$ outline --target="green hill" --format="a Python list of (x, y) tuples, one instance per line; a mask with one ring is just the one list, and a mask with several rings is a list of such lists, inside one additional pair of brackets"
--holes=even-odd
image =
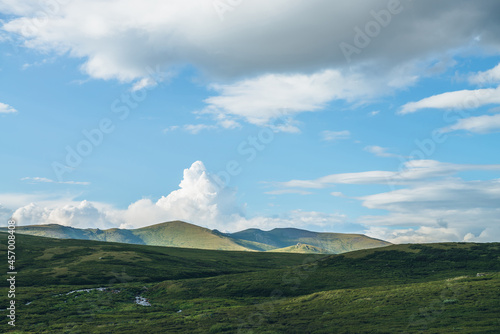
[(276, 228), (270, 231), (263, 231), (259, 229), (248, 229), (240, 232), (229, 234), (232, 238), (262, 243), (270, 245), (276, 248), (284, 248), (298, 244), (298, 243), (310, 245), (324, 250), (328, 253), (337, 254), (362, 249), (381, 247), (391, 245), (388, 242), (368, 237), (364, 235), (357, 234), (327, 233), (313, 232), (305, 230), (293, 228)]
[(144, 244), (150, 245), (205, 249), (222, 250), (239, 250), (244, 251), (250, 249), (237, 243), (229, 237), (216, 233), (211, 230), (191, 224), (179, 221), (173, 221), (154, 225), (134, 230), (131, 230), (133, 234), (140, 238)]
[[(479, 244), (469, 243), (453, 243), (398, 245), (334, 255), (220, 251), (45, 238), (16, 234), (16, 302), (18, 321), (14, 329), (5, 322), (0, 323), (0, 331), (6, 333), (224, 333), (391, 333), (499, 333), (500, 289), (500, 243)], [(7, 235), (0, 232), (0, 257), (7, 257)], [(146, 299), (150, 306), (135, 304), (138, 296)], [(0, 295), (0, 305), (8, 305), (7, 293)], [(6, 287), (5, 279), (0, 285)]]
[[(18, 226), (16, 229), (17, 233), (64, 239), (76, 239), (115, 242), (146, 245), (165, 246), (202, 249), (244, 251), (267, 251), (274, 250), (282, 252), (287, 250), (296, 251), (293, 247), (299, 243), (308, 244), (323, 253), (337, 254), (354, 250), (386, 246), (390, 243), (358, 234), (322, 233), (290, 228), (274, 229), (270, 231), (264, 231), (257, 229), (250, 229), (235, 233), (223, 233), (180, 221), (172, 221), (136, 229), (120, 229), (116, 228), (104, 230), (96, 229), (81, 229), (54, 224), (44, 225)], [(0, 231), (6, 232), (7, 228), (0, 228)]]

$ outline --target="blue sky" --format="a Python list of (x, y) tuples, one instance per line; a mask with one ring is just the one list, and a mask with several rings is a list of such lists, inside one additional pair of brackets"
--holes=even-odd
[(439, 6), (430, 1), (377, 1), (355, 4), (322, 0), (308, 2), (224, 1), (162, 2), (77, 0), (35, 4), (21, 0), (0, 3), (0, 137), (2, 142), (0, 172), (0, 216), (5, 220), (12, 215), (22, 225), (55, 223), (78, 227), (139, 227), (176, 219), (226, 231), (255, 227), (267, 230), (277, 227), (294, 227), (321, 231), (362, 233), (395, 242), (460, 241), (498, 241), (500, 237), (500, 166), (498, 148), (500, 133), (500, 20), (494, 15), (500, 8), (496, 2), (441, 1)]

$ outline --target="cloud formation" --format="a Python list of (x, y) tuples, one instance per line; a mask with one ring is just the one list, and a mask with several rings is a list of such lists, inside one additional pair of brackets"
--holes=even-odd
[(58, 224), (68, 226), (83, 228), (95, 227), (102, 228), (107, 228), (116, 227), (114, 223), (116, 223), (115, 219), (102, 208), (97, 208), (93, 202), (83, 201), (75, 205), (73, 204), (67, 204), (54, 207), (41, 206), (35, 203), (31, 203), (16, 210), (11, 216), (21, 225), (52, 224)]
[[(463, 90), (443, 93), (431, 96), (415, 102), (409, 102), (402, 106), (399, 112), (401, 114), (413, 113), (423, 109), (454, 109), (458, 110), (467, 109), (477, 109), (483, 106), (500, 104), (500, 85), (495, 88), (486, 88), (471, 90)], [(454, 124), (440, 129), (440, 132), (444, 133), (463, 130), (473, 133), (482, 134), (500, 131), (500, 115), (483, 115), (470, 117), (466, 114), (462, 113), (465, 117), (457, 120)], [(489, 70), (473, 74), (469, 76), (469, 82), (476, 85), (485, 85), (498, 84), (500, 81), (500, 64)]]
[(394, 242), (423, 242), (454, 241), (485, 242), (497, 241), (500, 237), (500, 209), (498, 205), (500, 198), (500, 179), (481, 181), (466, 181), (459, 179), (451, 179), (430, 183), (424, 183), (403, 189), (361, 197), (363, 206), (372, 209), (387, 210), (389, 215), (367, 216), (362, 216), (358, 222), (370, 226), (368, 234)]
[[(145, 77), (145, 67), (160, 65), (167, 67), (188, 63), (218, 76), (237, 76), (274, 71), (284, 73), (347, 65), (345, 56), (340, 47), (341, 43), (355, 44), (357, 28), (363, 32), (370, 21), (380, 22), (382, 13), (388, 10), (388, 2), (384, 0), (351, 4), (323, 0), (292, 2), (281, 0), (272, 1), (258, 0), (244, 3), (225, 14), (223, 22), (211, 1), (167, 2), (158, 0), (144, 1), (135, 0), (119, 1), (76, 0), (62, 3), (58, 6), (25, 0), (1, 2), (0, 12), (15, 16), (3, 25), (3, 30), (20, 35), (28, 47), (59, 52), (68, 52), (72, 56), (85, 59), (82, 68), (92, 77), (104, 79), (135, 80)], [(353, 63), (376, 62), (385, 69), (453, 50), (482, 47), (499, 50), (498, 32), (500, 24), (496, 18), (500, 5), (495, 1), (489, 0), (478, 3), (461, 0), (457, 1), (446, 0), (439, 3), (402, 1), (388, 22), (378, 23), (381, 31), (370, 39), (370, 43), (352, 58)], [(386, 49), (394, 50), (388, 59)], [(403, 38), (401, 31), (406, 32)]]
[[(237, 203), (235, 190), (219, 186), (220, 183), (216, 176), (210, 174), (201, 161), (196, 161), (188, 168), (184, 170), (183, 177), (178, 189), (155, 201), (148, 199), (142, 199), (130, 204), (127, 208), (122, 210), (106, 204), (86, 201), (76, 202), (72, 200), (50, 201), (40, 198), (26, 197), (33, 202), (17, 208), (12, 215), (21, 225), (42, 224), (58, 224), (76, 227), (108, 228), (112, 227), (131, 228), (138, 228), (161, 222), (175, 220), (181, 220), (213, 229), (235, 231), (253, 227), (268, 229), (279, 227), (294, 227), (318, 229), (331, 229), (335, 226), (345, 224), (347, 218), (340, 214), (330, 214), (315, 212), (294, 211), (275, 217), (266, 217), (260, 216), (247, 218), (245, 214), (245, 206)], [(4, 212), (6, 216), (13, 212), (4, 208), (0, 213)]]
[(495, 83), (499, 83), (500, 81), (500, 64), (498, 64), (498, 65), (491, 69), (486, 71), (479, 72), (474, 74), (469, 77), (469, 82), (473, 84), (480, 85), (485, 85)]
[(20, 179), (22, 180), (20, 181), (26, 181), (32, 183), (55, 183), (62, 184), (81, 185), (87, 185), (91, 184), (89, 182), (69, 181), (56, 181), (48, 178), (42, 177), (25, 177)]
[[(376, 210), (385, 210), (387, 214), (360, 216), (357, 223), (367, 226), (366, 233), (371, 236), (397, 243), (408, 242), (469, 241), (494, 241), (500, 239), (500, 183), (500, 179), (467, 181), (456, 177), (457, 173), (467, 171), (500, 171), (500, 165), (470, 165), (446, 163), (430, 160), (413, 160), (407, 162), (399, 172), (387, 171), (371, 171), (355, 173), (332, 174), (313, 180), (294, 180), (276, 184), (283, 189), (316, 189), (332, 187), (336, 184), (385, 184), (389, 186), (396, 186), (400, 189), (358, 197), (357, 198), (365, 208)], [(335, 196), (342, 196), (342, 193), (331, 193)]]
[[(201, 112), (213, 115), (219, 127), (234, 128), (242, 121), (262, 126), (279, 117), (292, 117), (298, 113), (316, 111), (336, 100), (361, 102), (415, 84), (420, 78), (437, 73), (455, 64), (452, 56), (467, 52), (500, 52), (500, 24), (496, 15), (500, 10), (500, 3), (493, 0), (474, 2), (464, 0), (426, 1), (393, 1), (381, 0), (348, 4), (325, 0), (304, 1), (266, 0), (247, 1), (222, 14), (211, 1), (194, 0), (187, 2), (152, 0), (148, 1), (132, 0), (120, 1), (78, 0), (49, 3), (21, 0), (1, 2), (0, 11), (10, 16), (0, 29), (30, 48), (81, 59), (81, 70), (92, 78), (132, 83), (132, 90), (157, 85), (162, 79), (152, 78), (150, 73), (173, 73), (187, 65), (197, 69), (217, 94), (205, 100), (207, 106)], [(401, 112), (406, 113), (433, 106), (439, 98), (405, 105)], [(471, 77), (471, 82), (483, 82), (497, 77), (496, 69)], [(298, 128), (286, 119), (281, 131), (298, 132)], [(346, 54), (345, 45), (349, 45), (357, 51)], [(461, 96), (447, 96), (453, 101)], [(457, 104), (452, 101), (443, 105)]]
[[(245, 206), (237, 202), (235, 189), (220, 187), (217, 178), (208, 172), (202, 162), (198, 161), (186, 169), (178, 189), (156, 201), (141, 199), (131, 204), (125, 209), (118, 209), (112, 206), (97, 202), (47, 199), (29, 196), (24, 199), (33, 201), (15, 209), (9, 209), (23, 200), (23, 196), (0, 195), (0, 214), (8, 218), (11, 214), (21, 225), (54, 223), (77, 227), (109, 228), (113, 227), (136, 228), (171, 220), (182, 220), (213, 229), (236, 231), (252, 227), (266, 229), (281, 227), (293, 227), (317, 230), (334, 231), (341, 229), (366, 233), (371, 236), (394, 242), (473, 241), (492, 241), (500, 239), (500, 179), (467, 181), (454, 176), (457, 172), (479, 170), (500, 171), (500, 165), (466, 165), (450, 164), (433, 161), (412, 161), (398, 181), (404, 188), (353, 198), (359, 200), (366, 209), (387, 211), (388, 214), (362, 216), (352, 223), (344, 214), (295, 210), (272, 217), (261, 216), (249, 217), (245, 216)], [(386, 177), (393, 179), (398, 172), (369, 172), (331, 175), (317, 180), (292, 182), (295, 189), (284, 188), (269, 192), (276, 195), (290, 193), (311, 194), (299, 188), (323, 188), (337, 183), (352, 184), (383, 184)], [(332, 197), (346, 197), (341, 192), (331, 192)]]
[(352, 101), (356, 98), (367, 98), (375, 95), (377, 85), (371, 85), (359, 75), (353, 74), (344, 74), (336, 70), (324, 70), (311, 74), (268, 74), (230, 84), (212, 84), (210, 88), (220, 94), (206, 99), (207, 106), (201, 113), (214, 115), (216, 119), (223, 120), (233, 119), (237, 120), (242, 119), (252, 124), (263, 126), (268, 126), (271, 120), (287, 118), (303, 112), (310, 112), (323, 109), (328, 103), (334, 100)]
[(445, 163), (433, 160), (411, 160), (404, 163), (399, 171), (372, 171), (353, 173), (344, 173), (327, 175), (314, 180), (292, 180), (284, 182), (275, 183), (276, 186), (284, 188), (303, 188), (316, 189), (330, 187), (337, 184), (408, 184), (420, 181), (426, 181), (438, 178), (450, 176), (462, 171), (487, 170), (500, 171), (500, 165), (487, 165), (459, 164)]
[(15, 113), (17, 112), (17, 110), (11, 106), (7, 104), (3, 103), (0, 102), (0, 114)]

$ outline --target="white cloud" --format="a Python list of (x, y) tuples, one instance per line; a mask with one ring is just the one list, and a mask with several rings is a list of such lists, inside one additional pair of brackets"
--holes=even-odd
[(350, 131), (346, 130), (340, 131), (332, 131), (326, 130), (321, 132), (321, 136), (323, 141), (334, 141), (350, 139), (351, 135)]
[(81, 185), (90, 185), (90, 183), (88, 182), (68, 181), (57, 181), (50, 179), (42, 177), (25, 177), (20, 180), (25, 181), (33, 183), (55, 183), (62, 184)]
[(202, 124), (188, 124), (183, 127), (183, 129), (192, 134), (197, 134), (202, 131), (205, 130), (215, 129), (216, 127), (217, 126)]
[(180, 189), (173, 191), (167, 196), (163, 197), (157, 201), (156, 205), (168, 212), (173, 216), (190, 221), (202, 221), (214, 223), (223, 216), (241, 215), (243, 210), (236, 204), (235, 200), (234, 191), (228, 188), (220, 188), (214, 179), (210, 175), (201, 161), (196, 161), (189, 169), (185, 169), (183, 179), (179, 185)]
[[(455, 229), (436, 227), (431, 227), (423, 226), (425, 227), (401, 229), (395, 229), (383, 227), (370, 227), (365, 233), (369, 236), (395, 243), (419, 243), (450, 242), (455, 242), (464, 241), (465, 237), (461, 237), (461, 233)], [(474, 240), (466, 240), (470, 242)]]
[[(160, 65), (165, 68), (187, 63), (218, 76), (232, 77), (274, 71), (282, 73), (333, 68), (346, 65), (346, 58), (340, 47), (341, 43), (354, 44), (355, 28), (364, 29), (368, 22), (376, 22), (371, 11), (378, 12), (387, 8), (387, 1), (382, 0), (346, 5), (341, 2), (323, 0), (298, 2), (255, 0), (241, 4), (225, 15), (222, 23), (211, 1), (167, 2), (159, 0), (144, 1), (134, 0), (121, 1), (75, 0), (62, 3), (56, 8), (48, 4), (24, 0), (14, 1), (1, 1), (0, 12), (15, 15), (2, 27), (7, 31), (20, 34), (28, 47), (54, 51), (85, 59), (82, 69), (95, 78), (133, 81), (146, 77), (146, 67)], [(392, 16), (390, 23), (381, 28), (382, 32), (370, 40), (369, 44), (351, 57), (351, 63), (372, 64), (375, 69), (405, 68), (416, 59), (432, 58), (431, 66), (436, 67), (435, 55), (449, 60), (449, 50), (476, 50), (482, 47), (498, 51), (498, 3), (491, 1), (473, 2), (448, 0), (438, 4), (428, 1), (411, 2), (401, 1), (400, 12)], [(416, 67), (411, 73), (400, 77), (406, 82), (423, 71)], [(46, 13), (44, 20), (34, 20), (41, 13)], [(395, 50), (387, 57), (387, 49)], [(394, 49), (394, 42), (400, 47)], [(438, 29), (442, 34), (434, 34)]]
[(462, 109), (478, 108), (484, 105), (493, 104), (500, 104), (500, 85), (496, 88), (492, 88), (472, 90), (464, 90), (444, 93), (425, 98), (416, 102), (410, 102), (402, 106), (401, 110), (398, 112), (401, 114), (406, 114), (415, 112), (419, 110), (428, 108), (441, 109), (449, 109), (453, 108)]
[(494, 83), (499, 83), (500, 81), (500, 64), (497, 65), (497, 66), (491, 69), (486, 71), (480, 72), (474, 74), (469, 77), (469, 82), (473, 84), (482, 85)]
[(368, 97), (374, 94), (375, 88), (371, 87), (360, 75), (351, 74), (345, 75), (335, 70), (324, 70), (310, 75), (300, 74), (269, 74), (224, 85), (212, 85), (211, 88), (220, 94), (204, 100), (208, 105), (202, 112), (226, 119), (231, 118), (243, 119), (249, 123), (264, 126), (276, 119), (285, 119), (299, 113), (321, 110), (331, 101), (339, 99), (350, 101), (357, 97)]
[(500, 170), (500, 165), (474, 165), (445, 163), (432, 160), (412, 160), (404, 163), (401, 167), (399, 171), (372, 171), (353, 173), (345, 173), (328, 175), (314, 180), (294, 180), (276, 183), (277, 186), (288, 188), (305, 188), (316, 189), (328, 187), (338, 184), (407, 184), (419, 181), (424, 181), (442, 177), (450, 176), (462, 171), (481, 170)]
[(106, 213), (106, 210), (98, 209), (94, 204), (87, 201), (83, 201), (76, 205), (70, 204), (54, 207), (50, 207), (40, 206), (35, 203), (31, 203), (18, 209), (13, 213), (12, 217), (21, 225), (50, 224), (58, 224), (68, 226), (83, 228), (93, 227), (106, 228), (116, 227), (114, 218)]
[(8, 104), (0, 103), (0, 114), (5, 113), (16, 113), (17, 111), (16, 109), (9, 105)]
[(392, 242), (426, 242), (449, 241), (498, 241), (500, 237), (500, 209), (498, 205), (500, 198), (500, 180), (476, 181), (466, 181), (458, 179), (452, 179), (436, 182), (420, 184), (409, 188), (362, 197), (363, 205), (369, 209), (389, 210), (389, 215), (365, 216), (360, 218), (359, 222), (370, 226), (368, 234), (375, 237), (383, 238)]
[[(438, 5), (429, 1), (409, 2), (403, 1), (395, 14), (390, 16), (390, 23), (381, 25), (381, 32), (347, 59), (340, 45), (355, 44), (357, 31), (365, 29), (368, 23), (379, 24), (373, 14), (387, 11), (387, 0), (350, 4), (326, 0), (289, 2), (285, 0), (257, 0), (245, 2), (226, 12), (222, 23), (212, 1), (110, 0), (104, 4), (98, 0), (74, 0), (53, 8), (49, 4), (20, 0), (1, 2), (0, 11), (11, 15), (1, 29), (15, 36), (29, 48), (82, 59), (81, 69), (91, 77), (132, 83), (132, 91), (153, 86), (162, 81), (161, 74), (180, 71), (184, 65), (192, 66), (205, 76), (204, 81), (217, 83), (210, 86), (219, 94), (206, 100), (207, 106), (203, 111), (214, 116), (219, 127), (236, 128), (241, 120), (261, 126), (281, 117), (283, 124), (277, 127), (279, 131), (300, 132), (290, 118), (299, 113), (319, 110), (336, 100), (359, 103), (413, 85), (422, 77), (434, 74), (454, 64), (453, 56), (462, 52), (480, 52), (484, 49), (500, 53), (500, 40), (496, 32), (500, 26), (496, 14), (500, 9), (498, 2), (490, 0), (474, 3), (463, 0), (446, 0)], [(35, 17), (45, 12), (43, 21)]]
[(136, 91), (143, 90), (141, 89), (151, 88), (157, 85), (158, 84), (154, 79), (150, 77), (146, 77), (139, 80), (134, 84), (131, 90), (135, 92)]
[[(335, 224), (345, 224), (346, 217), (340, 214), (330, 214), (315, 212), (294, 211), (275, 217), (266, 217), (260, 216), (247, 218), (244, 212), (245, 206), (237, 203), (235, 189), (225, 188), (220, 187), (217, 177), (209, 173), (201, 161), (197, 161), (184, 171), (183, 178), (178, 189), (163, 197), (155, 202), (149, 199), (141, 199), (131, 204), (125, 209), (120, 209), (103, 203), (84, 201), (77, 202), (72, 198), (51, 198), (41, 195), (24, 195), (13, 196), (12, 194), (0, 195), (0, 204), (5, 205), (4, 212), (5, 217), (15, 210), (13, 215), (20, 225), (57, 223), (68, 226), (81, 227), (108, 228), (112, 227), (131, 228), (138, 228), (161, 222), (173, 220), (182, 220), (213, 229), (215, 228), (225, 231), (236, 231), (247, 228), (256, 227), (267, 229), (278, 227), (296, 227), (318, 229), (328, 228), (333, 229)], [(0, 214), (4, 211), (0, 205)]]
[(378, 146), (367, 146), (363, 149), (366, 151), (380, 157), (398, 157), (398, 155), (396, 154), (391, 153), (387, 152), (388, 148), (386, 148)]
[(417, 213), (422, 210), (430, 210), (437, 209), (441, 210), (466, 209), (497, 208), (500, 201), (500, 180), (478, 181), (463, 181), (459, 179), (428, 182), (404, 189), (394, 190), (394, 191), (361, 197), (364, 206), (371, 209), (380, 209), (400, 212), (401, 211)]
[(460, 119), (454, 124), (450, 126), (441, 129), (440, 131), (445, 133), (455, 131), (463, 130), (468, 131), (474, 133), (482, 134), (500, 131), (500, 114), (496, 114), (494, 115), (485, 115)]

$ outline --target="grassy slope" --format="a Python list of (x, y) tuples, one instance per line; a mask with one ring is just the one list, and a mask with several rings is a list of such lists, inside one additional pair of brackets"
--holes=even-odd
[[(500, 289), (500, 244), (459, 244), (399, 245), (332, 256), (293, 254), (207, 251), (69, 240), (56, 240), (18, 235), (20, 274), (19, 301), (20, 313), (18, 329), (38, 333), (50, 332), (85, 333), (262, 333), (423, 333), (499, 333)], [(75, 286), (48, 285), (69, 282), (63, 278), (48, 274), (45, 282), (39, 282), (44, 276), (40, 271), (67, 267), (70, 275), (79, 264), (95, 274), (87, 277), (88, 282), (120, 289), (121, 293), (101, 292), (79, 293), (71, 295), (53, 296), (79, 287)], [(81, 251), (114, 252), (111, 256), (123, 255), (119, 264), (90, 258)], [(139, 294), (150, 299), (152, 307), (135, 306), (132, 299)], [(104, 283), (101, 276), (113, 269), (116, 275)], [(489, 272), (485, 277), (475, 277), (477, 272)], [(0, 332), (9, 329), (1, 322)], [(0, 253), (3, 257), (6, 250), (2, 246)], [(5, 296), (0, 298), (4, 305)]]
[(250, 249), (238, 244), (232, 239), (218, 233), (214, 233), (208, 229), (194, 225), (179, 221), (172, 221), (174, 222), (162, 223), (134, 230), (132, 230), (133, 234), (141, 238), (145, 244), (151, 245), (166, 246), (205, 249), (247, 251)]
[(292, 253), (316, 254), (326, 254), (330, 253), (326, 250), (315, 246), (304, 244), (297, 244), (297, 245), (281, 248), (268, 251), (271, 252)]

